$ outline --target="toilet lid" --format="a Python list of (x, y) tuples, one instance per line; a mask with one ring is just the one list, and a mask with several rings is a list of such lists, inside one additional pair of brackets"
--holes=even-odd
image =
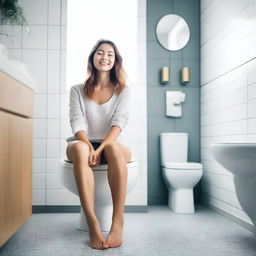
[(186, 162), (180, 163), (182, 162), (168, 162), (164, 164), (164, 167), (172, 169), (202, 169), (202, 164), (200, 163)]

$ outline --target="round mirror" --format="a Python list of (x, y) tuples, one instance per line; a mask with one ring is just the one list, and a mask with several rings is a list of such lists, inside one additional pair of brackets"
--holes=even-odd
[(186, 45), (189, 40), (190, 35), (190, 31), (188, 25), (185, 20), (181, 17), (177, 15), (173, 14), (169, 14), (164, 16), (159, 20), (159, 21), (156, 28), (156, 32), (158, 40), (162, 46), (169, 50), (176, 51), (181, 49)]

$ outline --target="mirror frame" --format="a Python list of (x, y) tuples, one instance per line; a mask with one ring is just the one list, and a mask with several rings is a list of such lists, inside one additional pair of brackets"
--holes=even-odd
[[(190, 30), (188, 24), (183, 17), (180, 16), (176, 14), (168, 14), (163, 16), (162, 16), (157, 23), (156, 28), (156, 35), (157, 39), (161, 46), (163, 46), (166, 50), (173, 51), (178, 51), (182, 49), (188, 44), (190, 37)], [(170, 32), (176, 25), (176, 31), (172, 31), (173, 35), (171, 36), (179, 35), (179, 46), (175, 47), (171, 47), (170, 45), (167, 45), (171, 43), (170, 42), (167, 37), (170, 37)], [(166, 29), (166, 38), (161, 38), (160, 34), (164, 35), (164, 33), (159, 33), (159, 29), (165, 32)], [(177, 40), (172, 44), (177, 44)], [(172, 20), (169, 19), (171, 18)]]

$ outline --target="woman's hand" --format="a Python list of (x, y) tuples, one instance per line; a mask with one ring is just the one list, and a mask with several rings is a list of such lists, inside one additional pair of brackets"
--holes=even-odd
[(89, 154), (88, 164), (91, 166), (93, 166), (97, 164), (99, 156), (93, 148), (91, 148)]

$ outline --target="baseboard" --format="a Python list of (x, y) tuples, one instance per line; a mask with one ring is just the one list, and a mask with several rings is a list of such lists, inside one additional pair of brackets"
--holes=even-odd
[[(42, 205), (44, 206), (32, 206), (32, 212), (33, 214), (40, 213), (79, 213), (81, 208), (80, 206), (48, 206)], [(127, 213), (146, 213), (147, 211), (147, 205), (126, 205), (125, 208), (124, 212)]]
[(213, 205), (205, 202), (201, 202), (201, 204), (203, 204), (215, 211), (223, 215), (232, 221), (246, 229), (251, 232), (255, 234), (256, 234), (256, 227), (253, 225), (233, 215)]

